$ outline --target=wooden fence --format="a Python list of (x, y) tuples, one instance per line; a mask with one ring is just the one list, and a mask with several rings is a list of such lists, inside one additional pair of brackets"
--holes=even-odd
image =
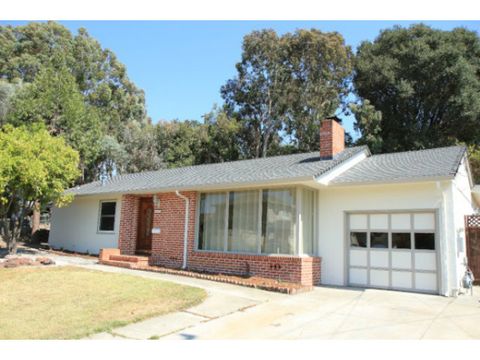
[(473, 273), (475, 277), (475, 284), (480, 284), (480, 215), (470, 215), (465, 217), (465, 228), (466, 238), (467, 252), (468, 264)]

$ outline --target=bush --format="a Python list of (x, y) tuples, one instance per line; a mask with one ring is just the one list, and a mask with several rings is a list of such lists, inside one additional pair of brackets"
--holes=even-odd
[(48, 242), (49, 234), (49, 230), (47, 229), (39, 229), (32, 235), (31, 240), (32, 243), (37, 244)]

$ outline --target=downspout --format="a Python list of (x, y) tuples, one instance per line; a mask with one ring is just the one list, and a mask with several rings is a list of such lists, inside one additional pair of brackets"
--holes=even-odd
[(177, 189), (175, 192), (178, 197), (182, 198), (185, 202), (185, 215), (184, 234), (183, 255), (183, 260), (182, 269), (186, 269), (187, 267), (187, 257), (188, 251), (187, 253), (188, 241), (188, 235), (189, 213), (189, 199), (185, 196), (181, 194)]

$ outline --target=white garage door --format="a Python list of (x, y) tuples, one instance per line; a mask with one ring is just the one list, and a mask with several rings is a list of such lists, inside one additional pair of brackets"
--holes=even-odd
[(349, 214), (347, 227), (348, 231), (348, 283), (352, 286), (383, 288), (425, 292), (438, 293), (438, 282), (437, 247), (435, 216), (434, 212), (394, 212), (390, 213), (361, 213)]

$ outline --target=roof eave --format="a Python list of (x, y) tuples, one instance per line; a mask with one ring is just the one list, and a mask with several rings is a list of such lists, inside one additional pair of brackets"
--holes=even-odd
[(296, 185), (315, 180), (313, 176), (301, 176), (303, 177), (284, 178), (273, 180), (268, 180), (252, 182), (233, 182), (196, 186), (174, 186), (143, 189), (136, 189), (125, 191), (116, 191), (96, 192), (81, 194), (72, 194), (76, 197), (98, 196), (111, 195), (118, 195), (129, 194), (144, 195), (156, 193), (162, 193), (178, 191), (203, 191), (226, 190), (230, 189), (253, 188), (271, 185)]
[(392, 180), (367, 181), (353, 182), (335, 183), (331, 183), (326, 187), (344, 187), (357, 186), (378, 185), (401, 184), (407, 184), (420, 183), (442, 181), (451, 181), (456, 177), (453, 175), (449, 175), (447, 176), (421, 177), (417, 178), (406, 179)]

